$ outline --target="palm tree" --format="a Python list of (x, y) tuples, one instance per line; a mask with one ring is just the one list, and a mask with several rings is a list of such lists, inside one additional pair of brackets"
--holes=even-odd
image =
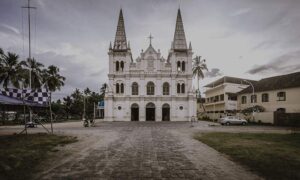
[(31, 69), (31, 89), (37, 89), (41, 88), (42, 82), (42, 69), (44, 66), (44, 65), (38, 62), (33, 58), (32, 59), (28, 58), (26, 61), (22, 61), (21, 63), (25, 68), (26, 66), (25, 83), (27, 86), (30, 84), (29, 75)]
[(64, 82), (66, 78), (60, 75), (59, 72), (59, 68), (53, 65), (50, 65), (48, 68), (43, 70), (41, 74), (43, 84), (49, 91), (53, 92), (57, 90), (60, 90), (61, 87), (64, 86)]
[(206, 63), (205, 64), (206, 60), (205, 59), (201, 60), (201, 56), (197, 56), (192, 60), (194, 60), (193, 63), (193, 67), (192, 69), (194, 78), (195, 77), (197, 77), (197, 95), (201, 100), (201, 95), (200, 91), (199, 82), (200, 78), (204, 79), (204, 75), (203, 71), (205, 70), (208, 71), (208, 69)]
[(71, 109), (73, 101), (70, 96), (66, 96), (68, 97), (64, 97), (63, 99), (65, 107), (66, 114), (67, 116), (67, 118), (68, 120), (71, 112)]
[(100, 94), (103, 98), (105, 96), (105, 92), (107, 87), (107, 83), (103, 83), (101, 88), (100, 89)]
[(23, 78), (22, 77), (22, 67), (19, 61), (19, 56), (13, 53), (9, 52), (6, 55), (4, 52), (0, 47), (0, 84), (1, 84), (6, 88), (10, 85), (12, 85), (17, 88), (19, 88)]

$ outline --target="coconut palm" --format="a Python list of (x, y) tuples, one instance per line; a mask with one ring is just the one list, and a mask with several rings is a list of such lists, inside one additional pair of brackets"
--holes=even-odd
[(4, 52), (0, 47), (0, 84), (1, 84), (6, 88), (11, 85), (17, 88), (19, 88), (23, 78), (22, 77), (22, 67), (19, 61), (19, 56), (13, 53), (9, 52), (6, 55)]
[(29, 58), (25, 61), (22, 61), (21, 64), (26, 68), (25, 79), (25, 84), (28, 86), (30, 84), (29, 77), (30, 69), (31, 71), (31, 89), (37, 89), (41, 88), (42, 82), (42, 69), (44, 66), (44, 65), (38, 62), (33, 58)]
[(100, 89), (100, 94), (103, 98), (105, 96), (105, 92), (107, 87), (107, 83), (103, 83), (101, 88)]
[(71, 110), (73, 101), (70, 96), (65, 97), (63, 98), (65, 109), (66, 115), (68, 120), (71, 112)]
[(53, 65), (50, 65), (48, 68), (43, 70), (41, 74), (43, 85), (52, 92), (57, 91), (55, 90), (60, 90), (61, 87), (64, 86), (65, 77), (61, 76), (59, 73), (59, 68)]
[(205, 64), (206, 60), (205, 59), (201, 60), (201, 56), (197, 56), (192, 60), (194, 60), (193, 62), (193, 66), (192, 70), (193, 72), (193, 76), (197, 78), (197, 94), (200, 99), (201, 97), (199, 83), (200, 78), (204, 78), (204, 74), (203, 72), (204, 70), (208, 71), (208, 69), (206, 63)]

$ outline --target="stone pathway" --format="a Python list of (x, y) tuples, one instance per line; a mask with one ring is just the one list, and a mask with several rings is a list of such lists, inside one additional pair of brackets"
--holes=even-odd
[(49, 167), (36, 177), (36, 179), (137, 179), (236, 179), (260, 179), (258, 176), (254, 175), (240, 166), (230, 161), (222, 155), (202, 143), (192, 139), (193, 130), (190, 128), (188, 123), (173, 123), (139, 122), (135, 123), (129, 122), (126, 123), (117, 122), (113, 123), (102, 123), (93, 129), (83, 128), (76, 131), (66, 130), (62, 132), (69, 134), (76, 134), (80, 136), (80, 141), (63, 149), (62, 154), (57, 157), (55, 161), (47, 162), (45, 165)]

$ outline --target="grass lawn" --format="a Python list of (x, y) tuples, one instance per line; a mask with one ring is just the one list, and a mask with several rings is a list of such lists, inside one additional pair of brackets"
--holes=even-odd
[(20, 135), (0, 136), (0, 179), (30, 179), (32, 174), (34, 174), (36, 169), (42, 161), (49, 157), (49, 153), (57, 151), (56, 146), (62, 146), (66, 144), (75, 142), (78, 140), (74, 137), (62, 136), (43, 134), (36, 134)]
[(279, 134), (249, 133), (220, 133), (200, 133), (196, 134), (194, 138), (210, 146), (220, 152), (226, 154), (235, 161), (247, 166), (251, 170), (268, 179), (300, 179), (300, 134)]

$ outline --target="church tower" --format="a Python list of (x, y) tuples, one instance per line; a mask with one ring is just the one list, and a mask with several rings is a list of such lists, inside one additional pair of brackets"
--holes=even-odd
[(189, 111), (188, 113), (190, 117), (195, 116), (195, 114), (196, 110), (194, 109), (196, 106), (195, 98), (195, 94), (193, 90), (192, 82), (193, 78), (192, 67), (192, 57), (193, 53), (192, 50), (191, 43), (189, 43), (189, 48), (187, 45), (186, 39), (183, 22), (180, 9), (178, 9), (177, 14), (175, 30), (173, 40), (171, 44), (171, 49), (169, 50), (168, 61), (171, 62), (172, 66), (172, 86), (177, 88), (173, 90), (179, 92), (183, 89), (186, 89), (186, 92), (188, 96), (188, 106)]
[(124, 97), (129, 94), (129, 88), (129, 84), (125, 82), (129, 82), (129, 76), (125, 75), (129, 73), (129, 67), (132, 60), (132, 56), (129, 42), (127, 41), (125, 27), (124, 19), (122, 9), (120, 9), (115, 38), (113, 45), (110, 42), (108, 56), (109, 54), (109, 72), (108, 76), (109, 80), (107, 94), (105, 98), (106, 107), (111, 107), (105, 109), (106, 114), (105, 115), (107, 120), (112, 120), (114, 116), (114, 109), (110, 108), (115, 106), (114, 99), (116, 96), (120, 97)]

